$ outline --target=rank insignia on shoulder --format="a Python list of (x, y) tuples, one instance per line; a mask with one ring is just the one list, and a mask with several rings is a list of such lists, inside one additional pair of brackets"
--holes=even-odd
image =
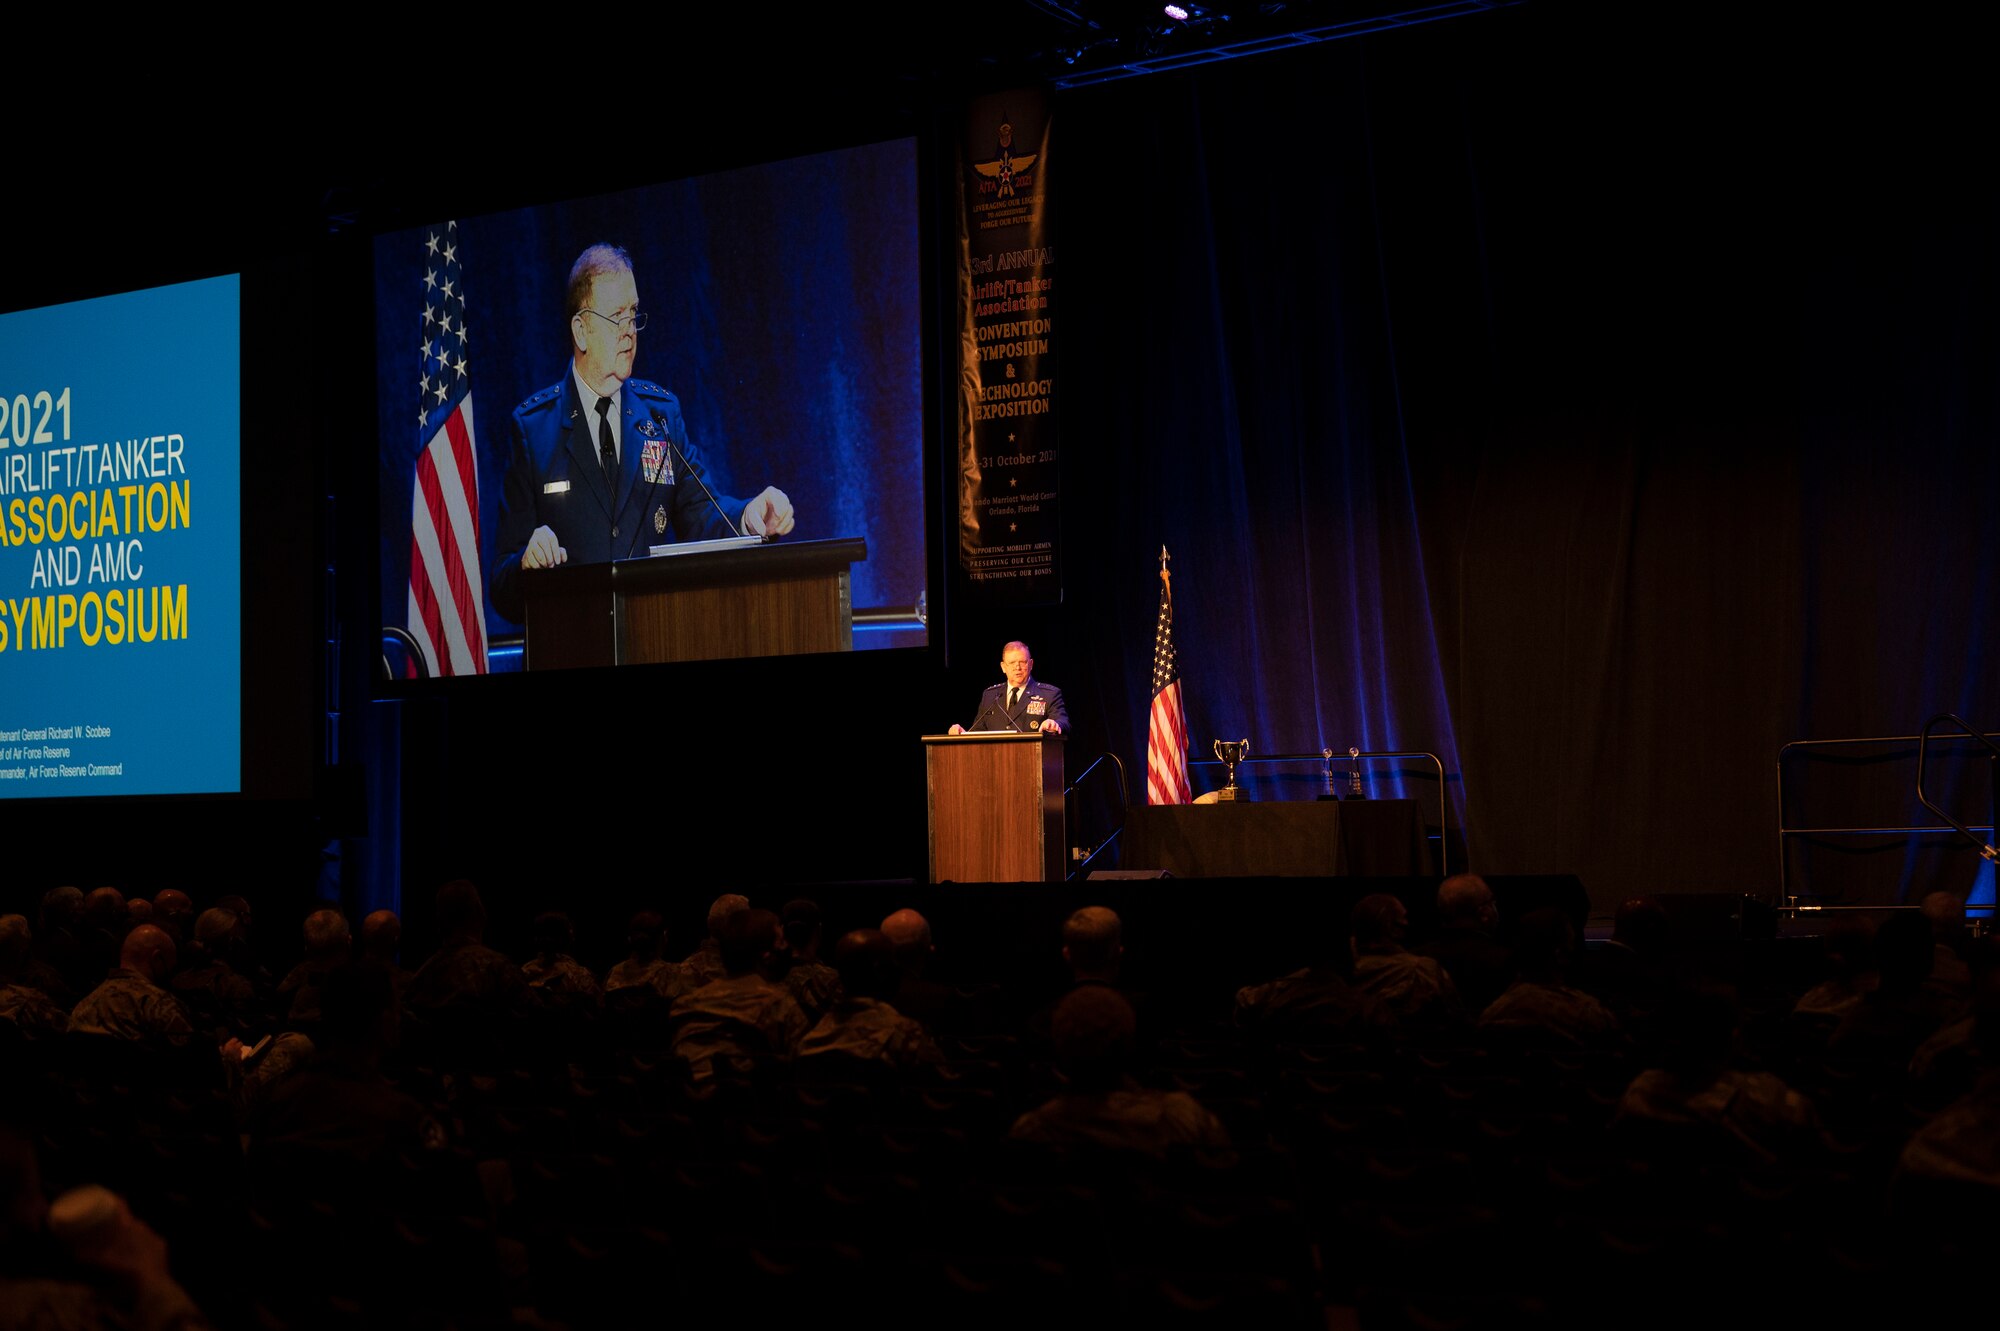
[(657, 534), (663, 534), (667, 531), (668, 521), (667, 512), (663, 504), (656, 508), (653, 518), (653, 524)]

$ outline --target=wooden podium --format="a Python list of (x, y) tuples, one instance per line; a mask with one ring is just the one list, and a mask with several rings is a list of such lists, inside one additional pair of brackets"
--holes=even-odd
[(930, 882), (1061, 882), (1064, 877), (1065, 831), (1062, 738), (1052, 735), (1007, 732), (925, 736)]
[(659, 556), (525, 571), (522, 580), (526, 610), (525, 670), (546, 670), (621, 664), (718, 659), (852, 650), (851, 564), (866, 560), (866, 542), (858, 537)]

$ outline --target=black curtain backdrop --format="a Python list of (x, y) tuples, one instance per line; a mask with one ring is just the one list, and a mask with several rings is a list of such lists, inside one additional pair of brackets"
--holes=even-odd
[[(1058, 104), (1072, 173), (1061, 201), (1077, 354), (1066, 361), (1073, 526), (1068, 589), (1078, 652), (1098, 664), (1092, 703), (1115, 750), (1143, 755), (1154, 559), (1163, 540), (1176, 554), (1180, 648), (1194, 742), (1247, 735), (1264, 752), (1359, 746), (1437, 750), (1458, 778), (1449, 795), (1475, 867), (1490, 873), (1578, 872), (1602, 911), (1635, 892), (1777, 888), (1777, 750), (1793, 738), (1910, 733), (1941, 709), (2000, 730), (1992, 623), (1996, 485), (1994, 191), (1969, 90), (1937, 65), (1842, 37), (1835, 60), (1756, 33), (1697, 34), (1626, 18), (1597, 26), (1550, 7), (1531, 7), (1075, 94)], [(1970, 854), (1900, 852), (1817, 866), (1815, 889), (1835, 900), (1876, 900), (1974, 881)], [(1922, 823), (1905, 764), (1838, 808), (1788, 809), (1792, 825)], [(1960, 813), (1990, 820), (1989, 773), (1961, 762)]]

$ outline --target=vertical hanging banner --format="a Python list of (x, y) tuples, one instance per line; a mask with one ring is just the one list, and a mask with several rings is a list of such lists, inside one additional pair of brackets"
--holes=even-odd
[(1054, 334), (1055, 254), (1049, 221), (1050, 112), (1046, 92), (1036, 89), (982, 97), (969, 105), (960, 151), (958, 264), (960, 364), (958, 533), (960, 566), (978, 599), (1000, 605), (1060, 600), (1057, 373)]

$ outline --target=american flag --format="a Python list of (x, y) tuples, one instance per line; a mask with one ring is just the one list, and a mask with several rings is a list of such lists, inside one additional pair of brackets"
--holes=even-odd
[(1183, 804), (1192, 802), (1186, 755), (1186, 727), (1181, 682), (1174, 650), (1170, 580), (1166, 566), (1167, 552), (1163, 546), (1161, 554), (1161, 585), (1154, 651), (1147, 760), (1147, 792), (1149, 804)]
[(417, 419), (420, 445), (413, 497), (408, 626), (432, 675), (487, 673), (488, 667), (479, 532), (479, 494), (472, 402), (469, 390), (463, 275), (454, 221), (426, 230), (421, 388)]

